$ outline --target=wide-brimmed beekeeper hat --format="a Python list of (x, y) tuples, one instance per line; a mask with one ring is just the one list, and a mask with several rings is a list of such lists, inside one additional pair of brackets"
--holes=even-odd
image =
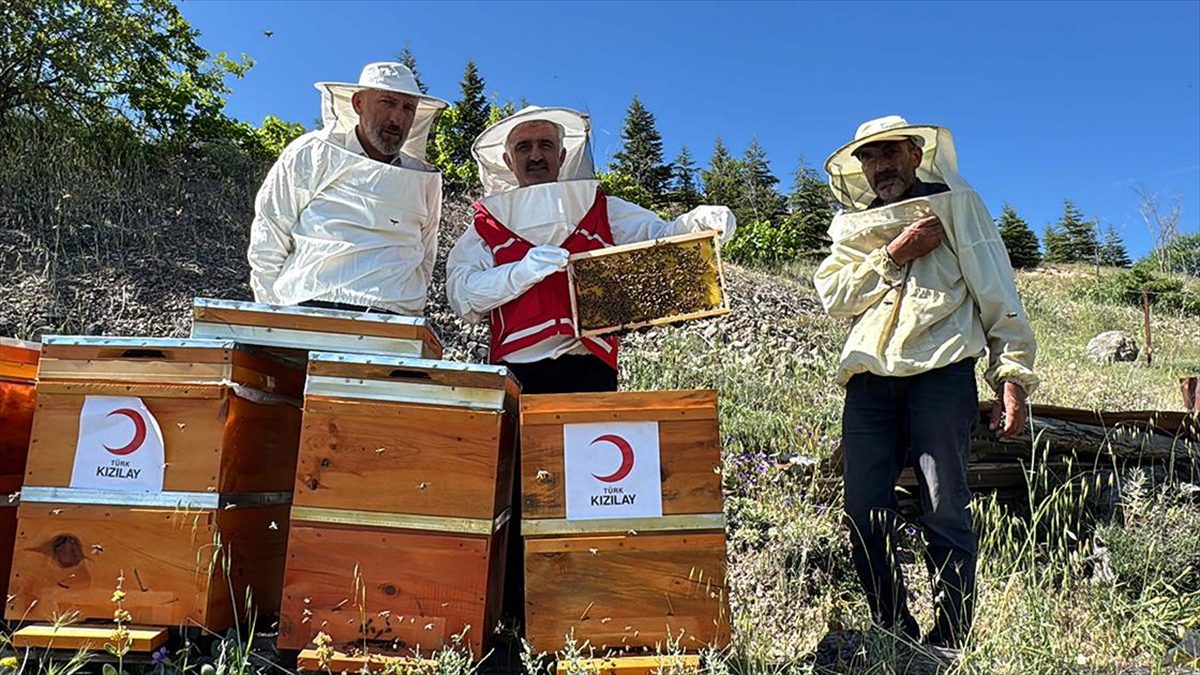
[(356, 92), (367, 90), (387, 91), (413, 96), (418, 99), (418, 107), (413, 124), (401, 149), (403, 153), (422, 160), (426, 158), (427, 139), (437, 114), (449, 105), (446, 101), (422, 93), (412, 72), (403, 63), (389, 62), (368, 63), (362, 70), (357, 83), (341, 82), (319, 82), (314, 85), (322, 94), (321, 114), (324, 128), (335, 133), (345, 133), (354, 128), (358, 121), (358, 115), (354, 110), (351, 99)]
[(917, 171), (917, 177), (924, 182), (940, 182), (949, 184), (952, 189), (958, 189), (957, 185), (962, 184), (957, 175), (957, 164), (952, 136), (947, 128), (930, 125), (913, 125), (897, 114), (866, 121), (858, 127), (853, 140), (832, 153), (825, 163), (825, 169), (829, 176), (831, 189), (840, 203), (854, 210), (865, 209), (875, 197), (865, 176), (862, 165), (855, 155), (858, 150), (869, 143), (910, 139), (922, 149), (923, 155), (921, 165)]
[(558, 179), (562, 181), (595, 178), (595, 172), (590, 143), (590, 119), (586, 114), (567, 108), (544, 108), (536, 106), (528, 106), (514, 114), (491, 125), (481, 133), (472, 145), (472, 155), (476, 160), (485, 196), (519, 188), (515, 173), (505, 164), (504, 157), (508, 137), (517, 126), (531, 121), (543, 121), (553, 123), (561, 130), (565, 155)]

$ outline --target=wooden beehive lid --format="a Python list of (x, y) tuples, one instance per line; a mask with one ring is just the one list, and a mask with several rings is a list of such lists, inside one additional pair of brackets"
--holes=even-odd
[(458, 362), (377, 355), (314, 352), (310, 354), (305, 392), (305, 397), (347, 398), (490, 410), (506, 410), (515, 413), (520, 388), (506, 367)]
[(23, 341), (11, 338), (0, 337), (0, 380), (32, 382), (36, 380), (41, 348), (39, 343)]
[(664, 391), (557, 394), (526, 396), (521, 398), (521, 424), (526, 426), (609, 421), (637, 421), (708, 420), (717, 418), (717, 390), (678, 390)]
[(280, 306), (240, 301), (203, 298), (194, 298), (192, 338), (234, 339), (240, 343), (303, 351), (336, 351), (403, 356), (440, 358), (443, 350), (439, 339), (425, 318), (376, 313), (357, 312), (298, 306)]
[(69, 383), (75, 385), (140, 384), (248, 387), (258, 391), (297, 398), (303, 389), (303, 373), (294, 367), (229, 340), (187, 339), (151, 337), (48, 336), (44, 340), (38, 378), (43, 383)]
[[(647, 327), (720, 316), (730, 312), (728, 298), (724, 290), (725, 285), (719, 233), (712, 231), (703, 231), (609, 247), (573, 254), (569, 257), (568, 278), (574, 327), (577, 337), (591, 337), (629, 331)], [(605, 325), (587, 325), (586, 311), (581, 308), (581, 297), (586, 299), (600, 290), (591, 285), (586, 275), (581, 275), (577, 269), (580, 262), (615, 256), (627, 256), (632, 253), (659, 247), (682, 246), (698, 242), (704, 257), (710, 259), (711, 267), (701, 278), (706, 285), (705, 295), (708, 299), (704, 305), (671, 313), (656, 314), (640, 295), (626, 294), (621, 301), (638, 313), (651, 313), (644, 317)], [(672, 271), (663, 268), (659, 276), (668, 277)], [(636, 271), (643, 274), (646, 270), (636, 267)]]

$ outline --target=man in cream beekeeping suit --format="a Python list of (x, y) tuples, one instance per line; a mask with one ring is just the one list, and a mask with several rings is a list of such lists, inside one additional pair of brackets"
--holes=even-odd
[(814, 284), (829, 315), (853, 320), (841, 358), (839, 380), (846, 388), (843, 427), (845, 506), (850, 527), (854, 563), (877, 623), (916, 640), (920, 631), (908, 609), (903, 578), (895, 554), (896, 512), (895, 483), (902, 468), (910, 465), (916, 473), (930, 570), (935, 582), (935, 623), (924, 642), (937, 647), (957, 647), (968, 632), (973, 614), (977, 544), (968, 507), (967, 465), (971, 432), (979, 417), (975, 373), (975, 359), (986, 355), (985, 381), (998, 394), (989, 425), (1002, 438), (1020, 433), (1027, 419), (1026, 398), (1038, 384), (1033, 371), (1036, 342), (1016, 291), (1012, 269), (996, 227), (981, 199), (959, 175), (951, 133), (943, 127), (910, 125), (902, 118), (892, 115), (862, 124), (853, 141), (832, 154), (826, 164), (833, 192), (844, 208), (830, 224), (831, 252), (815, 274)]
[(490, 315), (491, 361), (507, 365), (522, 383), (524, 393), (552, 393), (617, 390), (617, 339), (613, 338), (574, 338), (565, 267), (571, 253), (709, 229), (730, 237), (736, 224), (732, 212), (724, 206), (701, 206), (668, 223), (653, 212), (620, 199), (604, 195), (596, 180), (589, 150), (590, 122), (586, 116), (570, 109), (528, 107), (486, 129), (472, 145), (486, 196), (475, 205), (475, 222), (454, 246), (447, 261), (447, 292), (451, 307), (468, 321), (477, 322)]
[(425, 304), (436, 253), (441, 204), (441, 174), (425, 161), (426, 141), (435, 117), (448, 104), (421, 93), (410, 70), (400, 63), (373, 63), (364, 67), (357, 83), (318, 82), (315, 86), (321, 93), (322, 129), (301, 136), (288, 145), (267, 176), (257, 196), (248, 253), (251, 270), (250, 282), (257, 301), (280, 305), (302, 305), (419, 315)]

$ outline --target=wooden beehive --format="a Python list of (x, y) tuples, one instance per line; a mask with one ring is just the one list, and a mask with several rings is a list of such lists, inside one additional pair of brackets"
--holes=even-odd
[[(686, 650), (726, 645), (730, 633), (725, 581), (725, 543), (716, 393), (712, 391), (678, 391), (528, 396), (521, 399), (521, 437), (522, 535), (525, 539), (526, 637), (539, 651), (560, 650), (568, 633), (600, 650), (627, 650), (665, 646), (669, 637), (679, 639)], [(620, 506), (605, 506), (605, 495), (662, 502), (660, 513), (627, 517)], [(579, 458), (605, 467), (593, 474)], [(653, 462), (652, 444), (657, 447), (657, 462)]]
[(576, 335), (580, 337), (617, 333), (652, 326), (718, 316), (730, 312), (725, 292), (719, 235), (714, 232), (702, 232), (607, 248), (572, 255), (569, 260), (568, 273)]
[(453, 636), (465, 633), (463, 644), (481, 657), (499, 617), (516, 436), (517, 386), (504, 367), (378, 356), (313, 353), (309, 362), (299, 466), (297, 471), (279, 639), (280, 648), (299, 649), (310, 646), (318, 631), (328, 634), (338, 649), (369, 643), (374, 651), (408, 653), (418, 648), (425, 653), (452, 643)]
[[(10, 619), (46, 620), (78, 613), (78, 619), (113, 620), (113, 590), (123, 576), (124, 606), (135, 623), (165, 626), (198, 625), (211, 630), (223, 630), (245, 606), (245, 593), (251, 588), (256, 611), (265, 615), (277, 611), (283, 570), (288, 513), (299, 432), (303, 371), (228, 341), (81, 337), (49, 337), (44, 341), (29, 456), (18, 515), (18, 531), (6, 616)], [(115, 400), (131, 402), (142, 422), (129, 425), (134, 440), (119, 448), (98, 446), (85, 410)], [(161, 484), (129, 486), (116, 467), (154, 459), (156, 438), (161, 438)], [(77, 463), (108, 452), (116, 475), (103, 488), (85, 484), (75, 472)]]
[(238, 343), (258, 346), (286, 357), (303, 361), (308, 351), (323, 351), (376, 354), (433, 359), (442, 357), (442, 344), (425, 317), (412, 317), (378, 313), (357, 312), (298, 306), (279, 306), (239, 301), (197, 298), (193, 302), (192, 338), (235, 339)]
[(0, 590), (6, 594), (16, 530), (17, 502), (26, 462), (35, 406), (35, 390), (40, 344), (0, 337)]

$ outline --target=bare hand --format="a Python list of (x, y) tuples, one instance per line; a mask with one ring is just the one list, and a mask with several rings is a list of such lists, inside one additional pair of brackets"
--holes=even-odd
[(989, 429), (997, 433), (997, 437), (1001, 439), (1011, 438), (1022, 432), (1028, 419), (1027, 396), (1025, 390), (1018, 384), (1011, 382), (1004, 382), (1000, 399), (994, 402), (991, 412)]
[(897, 265), (902, 266), (935, 250), (944, 241), (944, 231), (939, 218), (935, 214), (916, 221), (907, 227), (889, 243), (887, 248), (888, 254)]

